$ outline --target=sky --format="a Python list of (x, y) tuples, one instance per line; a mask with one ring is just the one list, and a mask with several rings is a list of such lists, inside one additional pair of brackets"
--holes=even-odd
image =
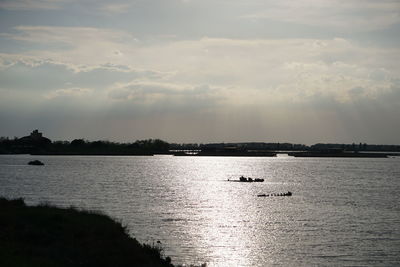
[(141, 139), (157, 138), (176, 143), (245, 142), (339, 143), (400, 144), (400, 0), (394, 0), (198, 0), (132, 0), (128, 1), (80, 0), (0, 0), (0, 136), (21, 137), (37, 129), (53, 140), (72, 140), (76, 138), (129, 142)]

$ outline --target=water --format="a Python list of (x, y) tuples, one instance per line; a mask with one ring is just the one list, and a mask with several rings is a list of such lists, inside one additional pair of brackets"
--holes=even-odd
[[(8, 197), (24, 197), (28, 204), (47, 202), (61, 206), (73, 206), (102, 211), (128, 226), (131, 235), (143, 242), (152, 243), (160, 240), (167, 256), (171, 256), (174, 263), (189, 264), (206, 262), (210, 266), (268, 266), (272, 265), (293, 266), (399, 266), (400, 259), (400, 158), (376, 159), (295, 158), (289, 157), (265, 158), (199, 157), (178, 157), (166, 156), (144, 157), (103, 157), (3, 155), (0, 159), (0, 195)], [(264, 178), (265, 183), (241, 183), (227, 182), (227, 179), (236, 179), (241, 175)], [(257, 194), (278, 193), (292, 191), (293, 197), (275, 197), (259, 198)], [(46, 166), (28, 166), (27, 161), (38, 159), (44, 162)]]

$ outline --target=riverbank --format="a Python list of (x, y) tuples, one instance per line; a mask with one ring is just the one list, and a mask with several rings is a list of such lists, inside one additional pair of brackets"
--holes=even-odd
[(312, 151), (308, 151), (304, 152), (294, 152), (288, 153), (289, 156), (300, 157), (333, 157), (338, 158), (336, 157), (345, 158), (386, 158), (388, 157), (387, 153), (380, 153), (360, 152), (361, 153), (355, 152), (333, 152), (335, 153), (330, 152), (322, 151), (324, 152)]
[(59, 208), (46, 205), (32, 206), (27, 206), (22, 199), (8, 200), (0, 197), (0, 266), (14, 266), (45, 267), (56, 266), (60, 267), (79, 266), (94, 266), (98, 267), (115, 266), (123, 267), (127, 266), (172, 267), (170, 257), (164, 258), (160, 247), (140, 244), (137, 240), (129, 236), (125, 227), (105, 215), (94, 212), (78, 210), (74, 208)]

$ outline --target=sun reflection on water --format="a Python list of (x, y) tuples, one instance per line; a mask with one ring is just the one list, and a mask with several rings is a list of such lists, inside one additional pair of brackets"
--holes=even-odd
[[(257, 233), (260, 221), (258, 217), (261, 213), (259, 200), (255, 195), (266, 186), (264, 184), (248, 184), (228, 182), (227, 179), (238, 179), (243, 173), (243, 166), (239, 166), (231, 161), (216, 160), (213, 158), (204, 158), (202, 163), (208, 167), (203, 169), (195, 179), (197, 183), (204, 183), (203, 187), (196, 185), (187, 189), (188, 196), (193, 202), (197, 203), (196, 208), (197, 216), (203, 221), (198, 229), (191, 229), (197, 232), (195, 242), (201, 243), (208, 251), (204, 254), (212, 260), (212, 266), (253, 266), (255, 250), (259, 247), (258, 242), (262, 242), (266, 239), (270, 241), (274, 239), (273, 234), (262, 237)], [(263, 206), (263, 214), (265, 214), (265, 206)], [(248, 172), (252, 171), (250, 167)]]

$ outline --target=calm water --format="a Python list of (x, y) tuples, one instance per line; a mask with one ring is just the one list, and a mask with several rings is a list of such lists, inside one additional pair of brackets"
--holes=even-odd
[[(151, 243), (161, 240), (167, 256), (171, 256), (174, 263), (187, 264), (208, 262), (208, 266), (268, 266), (272, 265), (295, 266), (399, 266), (400, 259), (400, 158), (378, 159), (326, 159), (310, 158), (300, 159), (288, 157), (266, 158), (190, 157), (157, 156), (153, 157), (87, 157), (8, 155), (0, 157), (0, 195), (8, 197), (24, 197), (28, 204), (47, 202), (61, 206), (74, 206), (102, 211), (118, 219), (130, 229), (130, 234), (143, 242)], [(241, 175), (264, 178), (265, 183), (234, 183), (225, 180), (236, 179)], [(288, 192), (294, 192), (293, 197), (280, 197), (258, 198), (256, 194)], [(34, 158), (44, 162), (46, 166), (27, 166), (27, 162)]]

